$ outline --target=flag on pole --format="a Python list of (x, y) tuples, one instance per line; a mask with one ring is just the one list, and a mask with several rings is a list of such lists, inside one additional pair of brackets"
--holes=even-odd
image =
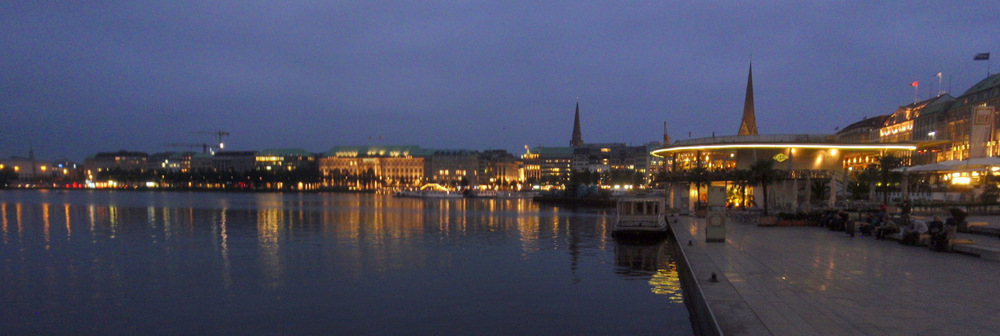
[(913, 87), (917, 87), (918, 85), (918, 81), (913, 81), (915, 82), (911, 83), (912, 88)]
[(990, 54), (989, 52), (985, 53), (979, 53), (974, 56), (974, 60), (989, 60)]

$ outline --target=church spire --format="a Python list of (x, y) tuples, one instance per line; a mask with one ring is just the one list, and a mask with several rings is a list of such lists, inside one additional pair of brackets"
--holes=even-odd
[(671, 138), (668, 134), (667, 126), (667, 122), (665, 121), (664, 120), (663, 127), (663, 146), (669, 146), (671, 142)]
[(752, 67), (751, 63), (749, 72), (743, 114), (741, 124), (737, 135), (757, 135), (758, 133), (755, 117), (754, 101), (753, 96)]
[(572, 136), (570, 143), (570, 147), (582, 147), (583, 143), (581, 131), (580, 115), (579, 108), (579, 101), (577, 97), (574, 125)]

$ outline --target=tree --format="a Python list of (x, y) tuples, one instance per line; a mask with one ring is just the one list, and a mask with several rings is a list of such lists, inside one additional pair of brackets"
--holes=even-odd
[(751, 171), (747, 169), (737, 169), (732, 172), (732, 179), (734, 183), (734, 187), (738, 192), (740, 200), (742, 201), (740, 205), (745, 209), (747, 205), (748, 199), (746, 192), (746, 188), (750, 185), (750, 181), (752, 177)]
[(761, 186), (764, 197), (764, 215), (768, 216), (768, 187), (778, 179), (778, 171), (774, 167), (774, 161), (770, 159), (762, 159), (753, 164), (750, 168), (751, 175), (750, 184)]
[(830, 189), (829, 186), (829, 181), (823, 180), (817, 180), (813, 181), (810, 187), (811, 199), (816, 200), (821, 200), (825, 198)]
[(878, 180), (878, 171), (874, 164), (869, 166), (852, 174), (847, 184), (847, 189), (850, 194), (852, 199), (859, 200), (868, 198), (874, 201), (874, 186)]
[(901, 180), (902, 173), (894, 170), (902, 166), (902, 159), (892, 155), (882, 156), (879, 162), (878, 172), (880, 181), (882, 186), (883, 200), (883, 204), (888, 204), (888, 193), (890, 184), (898, 182)]
[(996, 183), (989, 183), (984, 186), (982, 194), (980, 196), (980, 201), (986, 204), (996, 204), (998, 199), (1000, 196), (1000, 190), (998, 188)]
[(699, 166), (690, 171), (688, 175), (688, 180), (695, 185), (697, 194), (698, 202), (701, 202), (701, 187), (706, 185), (710, 183), (711, 179), (708, 171), (705, 167)]

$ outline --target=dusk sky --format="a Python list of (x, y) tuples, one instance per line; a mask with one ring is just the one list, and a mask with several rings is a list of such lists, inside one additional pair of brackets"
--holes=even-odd
[(661, 139), (665, 120), (674, 139), (736, 134), (742, 112), (747, 73), (752, 54), (757, 121), (761, 133), (828, 133), (863, 118), (888, 113), (913, 101), (915, 80), (922, 100), (939, 91), (936, 73), (943, 72), (943, 89), (956, 96), (987, 75), (987, 61), (972, 61), (976, 53), (992, 52), (992, 73), (1000, 70), (1000, 1), (840, 2), (661, 1), (657, 2), (495, 1), (393, 2), (372, 1), (186, 1), (120, 2), (8, 1), (0, 4), (0, 156), (26, 156), (32, 146), (38, 158), (80, 160), (97, 152), (124, 149), (150, 152), (186, 150), (164, 144), (214, 142), (214, 136), (194, 133), (225, 129), (227, 149), (301, 148), (323, 153), (333, 146), (377, 144), (456, 149), (506, 149), (521, 155), (524, 146), (569, 146), (575, 102), (579, 96), (584, 141), (640, 144)]

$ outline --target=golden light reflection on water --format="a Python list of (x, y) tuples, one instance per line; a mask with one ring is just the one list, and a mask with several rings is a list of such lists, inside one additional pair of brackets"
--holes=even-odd
[(65, 229), (66, 229), (67, 240), (71, 240), (72, 234), (71, 222), (70, 205), (68, 204), (64, 204)]
[(165, 240), (170, 240), (173, 235), (173, 223), (171, 213), (168, 209), (164, 209), (162, 217), (163, 222), (164, 236)]
[(107, 207), (108, 214), (108, 218), (110, 225), (110, 238), (113, 239), (117, 238), (118, 228), (119, 222), (118, 220), (119, 216), (118, 212), (118, 208), (112, 205)]
[(667, 296), (672, 303), (683, 303), (683, 294), (681, 287), (679, 275), (674, 261), (670, 256), (668, 250), (670, 246), (668, 242), (636, 242), (622, 241), (616, 243), (615, 252), (616, 263), (619, 268), (616, 273), (628, 276), (637, 277), (650, 276), (648, 282), (652, 293)]
[(8, 225), (9, 225), (7, 217), (7, 203), (0, 203), (0, 217), (2, 217), (2, 221), (0, 221), (0, 227), (2, 227), (2, 239), (5, 245), (8, 243)]
[(279, 231), (284, 225), (284, 211), (280, 208), (273, 208), (276, 198), (280, 198), (281, 194), (268, 194), (258, 198), (257, 227), (258, 248), (261, 252), (260, 265), (266, 279), (265, 284), (272, 287), (280, 287), (283, 283), (283, 267), (279, 253)]
[(23, 238), (23, 232), (22, 209), (23, 207), (21, 203), (15, 204), (16, 223), (18, 235), (18, 243), (21, 243)]
[(683, 303), (683, 296), (679, 276), (676, 267), (671, 267), (667, 268), (659, 268), (649, 281), (652, 288), (652, 292), (659, 295), (664, 295), (668, 296), (670, 301), (674, 303)]
[[(543, 208), (527, 199), (404, 199), (378, 195), (348, 194), (293, 196), (282, 194), (253, 194), (250, 206), (238, 201), (220, 199), (221, 208), (204, 209), (196, 206), (164, 206), (151, 203), (135, 206), (55, 204), (64, 207), (53, 215), (64, 215), (67, 241), (72, 237), (74, 225), (85, 232), (88, 225), (92, 241), (130, 237), (141, 237), (154, 243), (195, 236), (198, 230), (209, 230), (216, 240), (215, 246), (221, 281), (226, 288), (233, 287), (233, 250), (243, 254), (247, 247), (257, 250), (255, 262), (263, 274), (262, 279), (267, 286), (278, 287), (288, 283), (285, 251), (289, 249), (283, 243), (301, 236), (324, 245), (323, 252), (338, 256), (334, 267), (348, 274), (362, 274), (373, 270), (384, 272), (406, 268), (420, 268), (429, 265), (447, 265), (455, 261), (444, 258), (433, 258), (435, 252), (425, 247), (437, 239), (449, 244), (474, 235), (485, 244), (503, 244), (505, 238), (516, 250), (519, 246), (522, 260), (541, 251), (567, 250), (574, 268), (595, 250), (606, 251), (613, 240), (605, 239), (614, 218), (602, 212), (582, 214), (558, 208)], [(26, 210), (34, 214), (41, 208), (42, 237), (47, 247), (61, 238), (60, 220), (52, 217), (52, 204), (38, 203)], [(21, 204), (0, 203), (4, 243), (13, 235), (11, 219), (16, 218), (19, 237), (24, 233)], [(656, 294), (677, 295), (676, 272), (658, 268), (649, 282)], [(228, 207), (229, 202), (235, 204), (237, 209)], [(208, 219), (209, 225), (198, 227)]]
[(47, 203), (43, 203), (42, 206), (43, 233), (43, 237), (45, 244), (45, 249), (47, 250), (51, 248), (50, 226), (49, 209), (50, 205)]
[(96, 225), (96, 216), (95, 211), (96, 213), (96, 208), (93, 204), (88, 207), (89, 230), (91, 235), (92, 240), (95, 236), (96, 232), (95, 233)]
[(233, 280), (231, 270), (231, 264), (229, 256), (228, 229), (227, 208), (223, 207), (219, 212), (219, 221), (220, 253), (223, 264), (223, 268), (222, 273), (223, 283), (226, 288), (231, 288), (233, 284)]

